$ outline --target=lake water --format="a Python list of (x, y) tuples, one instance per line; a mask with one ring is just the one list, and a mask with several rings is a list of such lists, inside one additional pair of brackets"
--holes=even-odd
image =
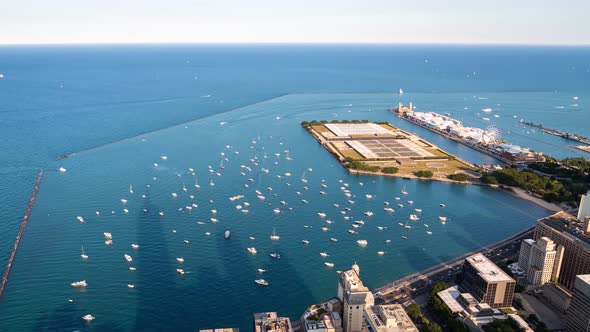
[[(298, 125), (302, 120), (358, 119), (387, 120), (475, 163), (491, 163), (492, 159), (399, 119), (385, 110), (399, 102), (413, 101), (419, 110), (446, 112), (473, 126), (497, 125), (506, 140), (560, 157), (584, 155), (568, 147), (572, 143), (519, 125), (519, 118), (587, 135), (588, 112), (584, 107), (588, 94), (588, 48), (488, 48), (313, 46), (278, 47), (228, 47), (1, 48), (0, 69), (7, 77), (0, 80), (2, 140), (1, 194), (6, 207), (2, 210), (3, 230), (0, 243), (7, 257), (39, 167), (47, 172), (0, 306), (0, 330), (126, 330), (166, 329), (185, 330), (203, 327), (237, 326), (249, 330), (252, 312), (271, 310), (296, 318), (307, 305), (335, 295), (337, 273), (358, 261), (364, 281), (372, 287), (502, 239), (531, 225), (548, 211), (507, 194), (485, 188), (350, 175)], [(397, 224), (406, 222), (412, 208), (406, 203), (390, 216), (383, 211), (383, 201), (394, 203), (404, 185), (410, 194), (400, 200), (410, 200), (425, 212), (409, 231)], [(197, 118), (203, 119), (80, 154), (58, 162), (55, 157)], [(227, 198), (241, 193), (251, 205), (246, 215)], [(265, 268), (269, 288), (255, 286), (258, 268)], [(348, 235), (353, 219), (366, 222), (357, 235)], [(207, 170), (209, 165), (217, 171), (223, 151), (228, 159), (218, 177)], [(84, 291), (74, 290), (69, 283), (86, 278), (89, 285)], [(339, 188), (348, 182), (355, 204), (350, 204)], [(176, 257), (184, 257), (185, 276), (178, 277)], [(137, 271), (129, 271), (124, 253), (132, 255)], [(102, 232), (112, 232), (115, 243), (106, 247)], [(273, 243), (268, 237), (274, 226), (282, 240)], [(98, 318), (88, 325), (80, 317), (89, 312)], [(493, 108), (489, 121), (481, 120), (483, 108)], [(401, 87), (407, 92), (402, 96), (374, 92), (395, 91)], [(231, 111), (235, 108), (285, 94), (276, 99)], [(79, 257), (82, 244), (90, 258), (85, 262)], [(305, 171), (309, 189), (304, 191), (300, 178)], [(193, 203), (199, 206), (190, 212), (177, 210)], [(250, 256), (245, 248), (255, 245), (259, 254)], [(216, 209), (219, 223), (211, 223), (211, 209)], [(350, 205), (349, 222), (339, 212)], [(256, 188), (264, 193), (266, 201), (256, 200)], [(450, 218), (445, 226), (437, 221), (439, 214)], [(222, 239), (225, 229), (232, 229), (231, 240)], [(369, 244), (364, 249), (354, 242), (365, 238)], [(281, 252), (281, 260), (269, 258), (270, 252)], [(316, 216), (324, 211), (332, 225)], [(335, 268), (325, 268), (323, 261), (334, 262)], [(68, 169), (65, 174), (55, 171), (60, 165)], [(376, 212), (372, 218), (363, 217), (365, 211)], [(324, 259), (318, 254), (324, 250), (331, 256)], [(83, 224), (76, 221), (78, 214), (86, 218)], [(448, 206), (442, 211), (437, 205), (443, 201)], [(371, 200), (364, 198), (366, 192), (376, 196)], [(133, 250), (130, 243), (139, 243), (140, 249)], [(434, 234), (427, 236), (424, 222)], [(257, 157), (258, 167), (248, 159)], [(252, 173), (239, 166), (251, 166)]]

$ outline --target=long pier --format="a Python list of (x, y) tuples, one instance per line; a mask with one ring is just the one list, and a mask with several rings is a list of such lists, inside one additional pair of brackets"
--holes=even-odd
[(536, 124), (532, 122), (529, 122), (521, 120), (520, 123), (533, 127), (539, 128), (544, 132), (550, 134), (561, 137), (565, 139), (582, 143), (590, 145), (590, 139), (576, 134), (566, 132), (551, 128), (545, 127), (541, 124)]
[(0, 300), (4, 290), (18, 249), (23, 235), (27, 225), (28, 221), (30, 215), (36, 199), (44, 174), (42, 169), (39, 174), (37, 179), (25, 213), (18, 232), (14, 243), (12, 247), (11, 251), (4, 273), (0, 282)]

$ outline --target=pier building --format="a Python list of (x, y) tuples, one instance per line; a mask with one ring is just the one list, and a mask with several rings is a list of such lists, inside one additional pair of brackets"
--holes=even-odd
[(254, 313), (254, 332), (291, 332), (293, 331), (289, 317), (279, 317), (276, 312), (265, 312), (261, 313)]

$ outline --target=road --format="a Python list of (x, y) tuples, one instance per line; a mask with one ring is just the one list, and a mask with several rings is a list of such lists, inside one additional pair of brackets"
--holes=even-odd
[(491, 246), (485, 247), (477, 251), (471, 252), (443, 263), (437, 265), (425, 270), (405, 277), (385, 285), (374, 290), (374, 294), (377, 302), (381, 304), (398, 303), (407, 304), (410, 302), (415, 302), (422, 307), (426, 303), (430, 286), (438, 281), (442, 281), (448, 284), (454, 282), (456, 274), (460, 271), (465, 258), (478, 252), (482, 253), (496, 263), (518, 254), (520, 247), (520, 242), (524, 239), (532, 237), (534, 228), (530, 228), (509, 238)]

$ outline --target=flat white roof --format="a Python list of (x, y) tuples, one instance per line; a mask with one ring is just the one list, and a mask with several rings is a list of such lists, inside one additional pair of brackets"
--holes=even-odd
[(479, 273), (479, 275), (487, 281), (490, 282), (515, 281), (511, 277), (502, 270), (495, 264), (482, 254), (478, 253), (470, 256), (466, 259)]
[(324, 126), (334, 133), (337, 136), (342, 137), (346, 137), (352, 135), (366, 135), (383, 134), (387, 134), (392, 133), (379, 125), (374, 123), (365, 123), (351, 124), (335, 123), (333, 124), (325, 124)]
[(437, 293), (437, 294), (441, 299), (449, 308), (452, 313), (461, 312), (464, 310), (462, 306), (458, 303), (457, 299), (460, 295), (460, 291), (458, 290), (458, 286), (453, 286)]

